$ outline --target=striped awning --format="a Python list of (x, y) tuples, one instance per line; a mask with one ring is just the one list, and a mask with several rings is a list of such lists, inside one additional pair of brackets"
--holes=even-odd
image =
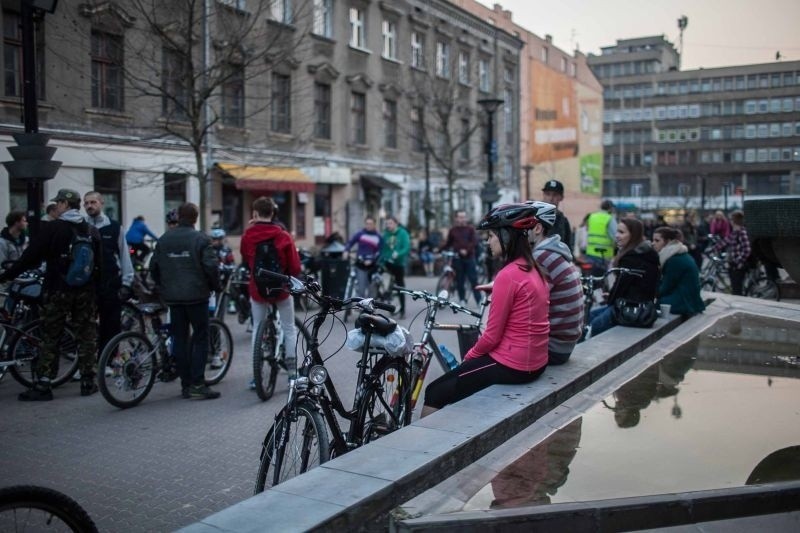
[(235, 187), (242, 190), (263, 191), (280, 191), (313, 192), (315, 185), (311, 178), (296, 167), (275, 167), (240, 165), (228, 163), (216, 163), (216, 167), (225, 174), (235, 179)]

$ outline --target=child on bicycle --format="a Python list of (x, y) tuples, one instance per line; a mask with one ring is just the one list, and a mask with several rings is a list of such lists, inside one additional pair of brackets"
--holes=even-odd
[(543, 272), (533, 259), (527, 233), (538, 221), (535, 207), (524, 204), (509, 204), (493, 208), (480, 222), (478, 229), (490, 231), (489, 245), (494, 256), (502, 258), (504, 265), (495, 278), (493, 291), (494, 297), (489, 313), (486, 329), (458, 367), (434, 381), (426, 388), (425, 401), (421, 416), (426, 416), (447, 405), (458, 401), (493, 384), (522, 384), (534, 381), (543, 373), (548, 361), (548, 339), (549, 335), (548, 306), (549, 289)]

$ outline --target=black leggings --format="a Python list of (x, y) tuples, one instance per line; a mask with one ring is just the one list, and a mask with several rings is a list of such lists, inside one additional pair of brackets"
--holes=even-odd
[[(406, 267), (402, 266), (387, 262), (384, 266), (389, 273), (394, 277), (394, 283), (399, 286), (405, 286), (404, 278), (405, 268)], [(405, 310), (405, 295), (402, 293), (399, 294), (400, 307), (399, 312), (404, 314)]]
[(466, 360), (458, 367), (446, 373), (434, 381), (426, 388), (424, 405), (439, 409), (449, 404), (454, 403), (490, 386), (496, 384), (523, 384), (533, 382), (544, 372), (546, 366), (533, 371), (524, 371), (516, 370), (498, 363), (489, 355), (484, 355), (477, 358)]

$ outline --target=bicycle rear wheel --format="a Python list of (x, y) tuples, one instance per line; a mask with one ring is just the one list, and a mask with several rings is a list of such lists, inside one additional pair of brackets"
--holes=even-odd
[(234, 345), (231, 332), (227, 326), (221, 319), (215, 318), (209, 320), (209, 349), (206, 360), (205, 375), (205, 381), (206, 385), (214, 385), (220, 382), (224, 377), (230, 368), (232, 361), (234, 349)]
[(293, 410), (287, 406), (278, 414), (273, 425), (269, 430), (262, 445), (260, 464), (257, 476), (254, 493), (258, 494), (264, 490), (305, 472), (327, 461), (330, 456), (327, 431), (316, 405), (309, 401), (300, 400)]
[(764, 276), (758, 278), (749, 285), (745, 295), (751, 297), (771, 300), (780, 301), (780, 292), (777, 283)]
[(100, 392), (109, 403), (120, 408), (127, 408), (135, 406), (143, 400), (150, 391), (155, 381), (157, 371), (156, 350), (150, 341), (145, 335), (135, 332), (123, 332), (112, 338), (103, 350), (98, 365), (98, 383)]
[[(25, 387), (32, 387), (37, 378), (35, 374), (38, 360), (41, 350), (43, 322), (40, 318), (20, 327), (21, 333), (16, 333), (9, 348), (10, 358), (14, 360), (16, 364), (9, 369), (12, 377)], [(56, 387), (65, 383), (74, 375), (78, 367), (78, 345), (76, 335), (66, 326), (57, 343), (58, 349), (57, 357), (58, 371), (56, 377), (51, 380), (51, 386)]]
[(360, 432), (360, 443), (363, 445), (406, 425), (411, 422), (411, 413), (408, 407), (411, 383), (409, 366), (402, 358), (384, 355), (375, 365), (365, 392), (359, 406), (358, 416), (355, 423)]
[(256, 393), (262, 401), (266, 401), (273, 395), (279, 369), (277, 355), (277, 333), (274, 322), (269, 315), (258, 325), (252, 354), (253, 372)]
[(0, 489), (0, 531), (71, 531), (77, 533), (94, 533), (98, 531), (94, 523), (86, 511), (76, 501), (62, 493), (52, 489), (36, 486), (13, 486)]

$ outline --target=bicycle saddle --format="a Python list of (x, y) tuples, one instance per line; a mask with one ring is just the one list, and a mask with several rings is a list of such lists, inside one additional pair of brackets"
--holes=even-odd
[(143, 314), (149, 316), (161, 314), (167, 310), (167, 307), (159, 303), (145, 303), (143, 304), (138, 304), (137, 307)]
[(394, 332), (397, 327), (397, 322), (392, 319), (382, 315), (363, 313), (356, 319), (355, 326), (365, 333), (369, 332), (373, 332), (379, 335), (384, 336)]

